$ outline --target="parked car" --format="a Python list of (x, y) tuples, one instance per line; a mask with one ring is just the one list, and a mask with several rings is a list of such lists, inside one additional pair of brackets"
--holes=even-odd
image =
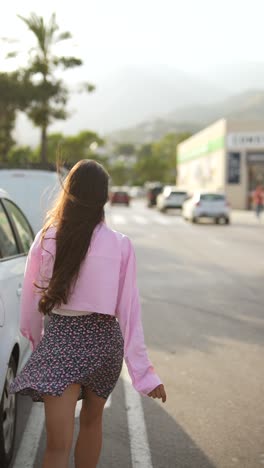
[(123, 204), (127, 206), (131, 205), (130, 204), (130, 198), (129, 194), (127, 190), (115, 189), (116, 190), (111, 190), (109, 196), (109, 200), (111, 205), (118, 204)]
[(216, 224), (230, 224), (230, 207), (225, 195), (221, 193), (207, 192), (198, 192), (184, 202), (182, 211), (182, 215), (184, 219), (192, 221), (193, 223), (197, 222), (202, 218), (208, 218), (213, 219)]
[(165, 212), (168, 209), (182, 209), (182, 206), (187, 197), (187, 192), (182, 190), (177, 189), (177, 187), (165, 186), (161, 193), (157, 196), (157, 207), (161, 212)]
[(156, 205), (157, 200), (157, 196), (161, 193), (163, 189), (163, 185), (159, 183), (150, 183), (146, 185), (146, 190), (147, 190), (146, 194), (147, 200), (147, 205), (149, 208)]
[(61, 187), (58, 175), (55, 171), (51, 171), (24, 169), (5, 169), (0, 171), (0, 187), (8, 192), (14, 202), (18, 204), (24, 212), (35, 232), (40, 230), (47, 212), (50, 208)]
[(20, 298), (27, 255), (34, 237), (33, 231), (26, 217), (20, 209), (9, 197), (6, 192), (0, 189), (0, 402), (0, 464), (1, 468), (7, 468), (12, 457), (14, 445), (16, 418), (17, 396), (9, 394), (9, 385), (16, 375), (23, 367), (30, 355), (31, 351), (29, 341), (22, 336), (19, 330), (19, 318)]

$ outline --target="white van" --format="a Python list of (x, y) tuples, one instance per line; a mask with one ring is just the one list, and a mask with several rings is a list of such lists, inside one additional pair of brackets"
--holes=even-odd
[(14, 202), (19, 205), (27, 217), (35, 233), (39, 231), (41, 228), (47, 212), (50, 208), (53, 201), (61, 187), (58, 174), (55, 172), (51, 171), (23, 169), (2, 169), (0, 172), (0, 187), (8, 192)]

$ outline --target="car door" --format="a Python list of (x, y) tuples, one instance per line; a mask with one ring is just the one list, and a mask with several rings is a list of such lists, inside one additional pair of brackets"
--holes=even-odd
[(0, 395), (2, 393), (8, 362), (16, 340), (19, 313), (18, 306), (18, 291), (22, 284), (24, 268), (24, 260), (21, 256), (19, 246), (13, 228), (2, 203), (0, 200), (0, 287), (1, 309), (1, 320), (2, 326), (0, 330)]
[[(7, 199), (3, 199), (2, 202), (9, 219), (11, 225), (18, 245), (19, 255), (16, 259), (16, 268), (18, 273), (15, 293), (16, 309), (17, 313), (16, 314), (17, 323), (19, 324), (20, 296), (21, 296), (24, 273), (27, 255), (34, 238), (34, 233), (28, 221), (22, 212), (15, 203)], [(23, 366), (29, 355), (30, 351), (29, 342), (20, 334), (19, 330), (16, 331), (19, 335), (20, 347), (20, 358), (19, 367), (23, 367)]]

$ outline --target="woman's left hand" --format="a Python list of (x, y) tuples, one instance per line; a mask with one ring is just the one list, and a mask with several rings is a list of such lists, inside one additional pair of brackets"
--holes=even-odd
[(158, 385), (153, 391), (148, 394), (149, 397), (161, 399), (163, 403), (166, 402), (167, 396), (166, 397), (166, 392), (163, 384)]

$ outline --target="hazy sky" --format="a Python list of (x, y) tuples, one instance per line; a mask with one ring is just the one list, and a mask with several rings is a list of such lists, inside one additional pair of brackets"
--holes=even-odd
[[(48, 18), (55, 10), (58, 22), (62, 29), (70, 30), (74, 38), (72, 47), (67, 41), (61, 51), (78, 55), (84, 60), (85, 65), (77, 74), (79, 78), (97, 79), (125, 65), (146, 64), (166, 64), (186, 71), (199, 72), (216, 64), (245, 61), (264, 61), (263, 34), (264, 0), (258, 0), (106, 0), (80, 1), (44, 0), (40, 1), (32, 0), (7, 0), (1, 12), (0, 23), (0, 35), (18, 38), (21, 43), (16, 47), (23, 51), (33, 44), (31, 35), (27, 33), (25, 25), (16, 17), (17, 13), (26, 16), (33, 11)], [(0, 56), (0, 64), (1, 70), (6, 67), (1, 51)], [(70, 79), (75, 79), (75, 73)]]
[[(68, 83), (77, 83), (85, 80), (96, 83), (97, 92), (81, 101), (73, 94), (68, 107), (72, 116), (69, 120), (56, 123), (51, 129), (70, 133), (89, 127), (101, 132), (109, 131), (113, 116), (112, 111), (118, 112), (118, 83), (115, 72), (128, 66), (146, 67), (156, 65), (153, 69), (167, 72), (165, 66), (199, 75), (202, 80), (212, 80), (224, 85), (226, 68), (218, 65), (245, 62), (264, 62), (264, 43), (263, 34), (264, 0), (89, 0), (85, 1), (41, 0), (6, 0), (0, 16), (0, 37), (18, 38), (19, 42), (11, 47), (20, 51), (19, 65), (26, 64), (26, 52), (35, 45), (34, 38), (17, 15), (28, 16), (32, 11), (48, 20), (54, 11), (57, 16), (57, 21), (62, 31), (69, 30), (73, 36), (73, 41), (65, 41), (57, 52), (62, 54), (79, 56), (84, 62), (83, 66), (67, 72), (64, 77)], [(21, 118), (18, 122), (17, 131), (19, 140), (25, 142), (36, 140), (39, 132)], [(254, 76), (259, 76), (254, 65), (249, 84), (247, 80), (248, 64), (242, 77), (243, 89), (259, 87), (254, 81)], [(5, 60), (6, 45), (0, 48), (0, 70), (6, 70), (18, 65), (18, 62)], [(238, 89), (240, 81), (239, 66), (233, 89)], [(228, 89), (233, 77), (232, 70), (226, 82)], [(120, 127), (128, 125), (122, 113)], [(106, 123), (105, 115), (110, 115), (110, 124)], [(117, 101), (109, 104), (112, 97)], [(144, 117), (138, 116), (139, 122)], [(81, 105), (84, 109), (82, 114)]]

